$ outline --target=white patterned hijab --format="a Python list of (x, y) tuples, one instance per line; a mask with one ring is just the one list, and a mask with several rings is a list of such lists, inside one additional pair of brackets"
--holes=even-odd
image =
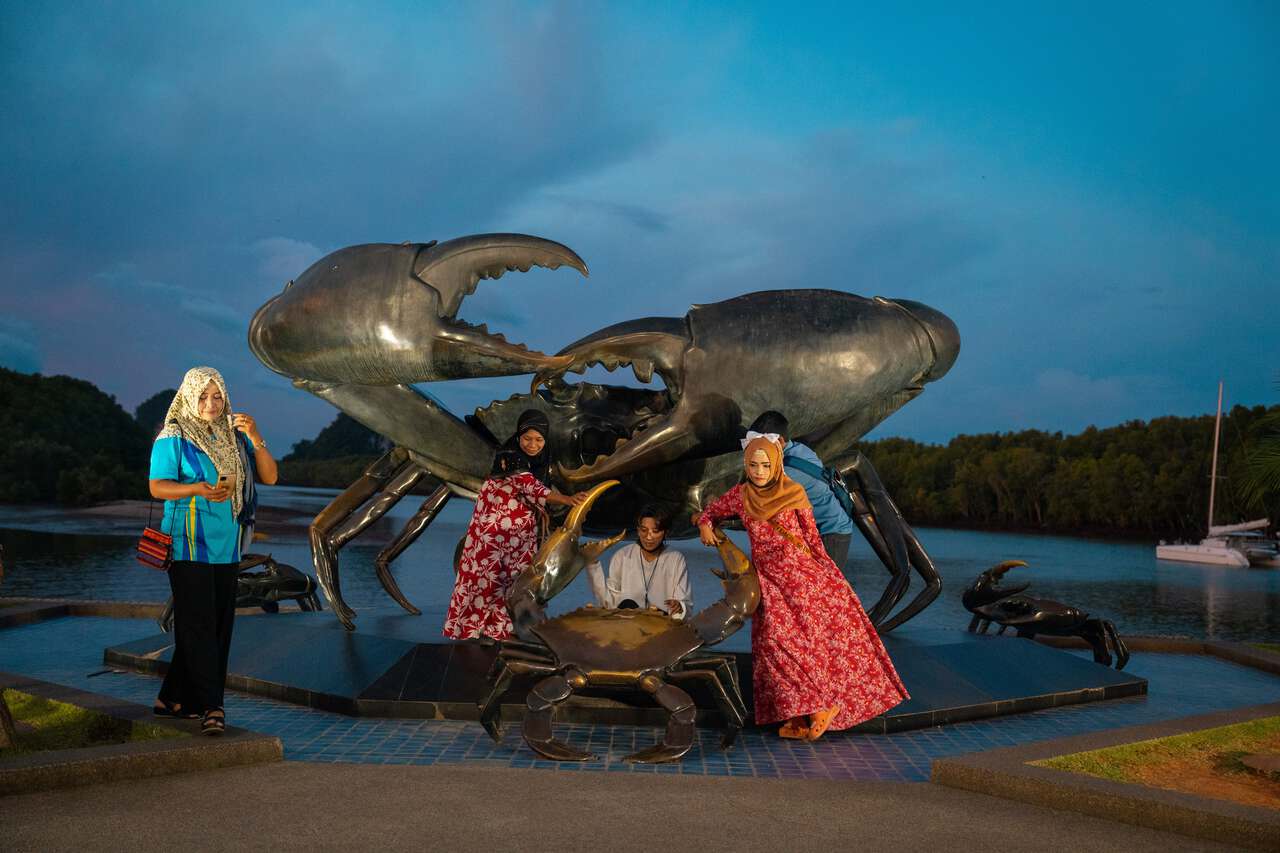
[[(233, 477), (237, 485), (232, 494), (233, 518), (239, 519), (247, 486), (245, 459), (231, 424), (231, 407), (226, 385), (220, 373), (211, 367), (194, 367), (187, 372), (166, 414), (163, 427), (156, 438), (181, 437), (195, 445), (209, 457), (219, 474)], [(211, 381), (223, 395), (224, 405), (223, 415), (210, 423), (199, 416), (199, 397)]]

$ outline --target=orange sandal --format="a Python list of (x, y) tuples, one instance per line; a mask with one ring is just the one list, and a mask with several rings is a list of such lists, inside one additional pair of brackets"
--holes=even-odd
[(815, 741), (821, 737), (827, 730), (840, 711), (840, 706), (837, 705), (822, 711), (817, 712), (811, 715), (811, 722), (805, 739), (809, 741)]
[(783, 738), (798, 739), (807, 739), (809, 731), (809, 727), (802, 724), (800, 716), (789, 720), (778, 730), (778, 735)]

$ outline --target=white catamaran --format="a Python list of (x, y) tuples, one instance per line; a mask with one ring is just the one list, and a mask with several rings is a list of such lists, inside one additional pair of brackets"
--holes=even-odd
[(1223, 384), (1220, 380), (1212, 460), (1208, 520), (1208, 535), (1198, 544), (1159, 544), (1156, 549), (1156, 558), (1162, 560), (1243, 567), (1280, 567), (1280, 542), (1266, 537), (1263, 531), (1270, 525), (1266, 518), (1232, 525), (1213, 525), (1216, 476), (1222, 404)]

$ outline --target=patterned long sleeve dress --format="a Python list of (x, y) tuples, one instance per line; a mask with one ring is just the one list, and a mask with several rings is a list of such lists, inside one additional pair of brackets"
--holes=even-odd
[[(756, 724), (767, 724), (809, 714), (837, 705), (842, 709), (829, 727), (834, 730), (849, 728), (874, 717), (910, 698), (873, 626), (852, 589), (824, 551), (811, 509), (785, 510), (769, 521), (760, 521), (744, 514), (740, 484), (710, 504), (699, 520), (711, 523), (734, 516), (741, 519), (750, 537), (751, 559), (758, 574), (763, 599), (752, 621), (754, 715)], [(795, 541), (789, 539), (773, 527), (779, 524)]]
[(513, 629), (505, 604), (506, 592), (518, 574), (530, 565), (537, 548), (538, 518), (535, 508), (544, 508), (549, 489), (529, 472), (523, 472), (508, 477), (487, 479), (480, 490), (464, 542), (458, 574), (443, 629), (444, 636), (456, 639), (470, 639), (484, 635), (500, 640), (509, 639)]

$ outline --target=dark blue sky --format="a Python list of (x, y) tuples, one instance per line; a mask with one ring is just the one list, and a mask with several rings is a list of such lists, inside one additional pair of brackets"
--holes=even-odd
[[(1036, 427), (1053, 430), (1212, 410), (1217, 378), (1226, 379), (1228, 403), (1279, 402), (1280, 152), (1280, 8), (1271, 2), (1080, 4), (975, 3), (847, 8), (847, 4), (703, 4), (694, 9), (646, 4), (200, 4), (100, 3), (4, 4), (0, 21), (0, 365), (89, 378), (130, 408), (199, 362), (224, 370), (236, 405), (257, 415), (277, 446), (314, 434), (335, 412), (257, 364), (243, 342), (252, 311), (321, 254), (356, 242), (442, 239), (487, 231), (523, 231), (566, 242), (589, 262), (592, 278), (544, 272), (486, 282), (460, 313), (547, 352), (622, 318), (686, 312), (688, 305), (773, 287), (825, 287), (922, 300), (955, 318), (965, 343), (954, 370), (876, 431), (942, 442), (958, 433)], [(431, 387), (458, 412), (518, 389), (525, 380), (482, 380)]]

